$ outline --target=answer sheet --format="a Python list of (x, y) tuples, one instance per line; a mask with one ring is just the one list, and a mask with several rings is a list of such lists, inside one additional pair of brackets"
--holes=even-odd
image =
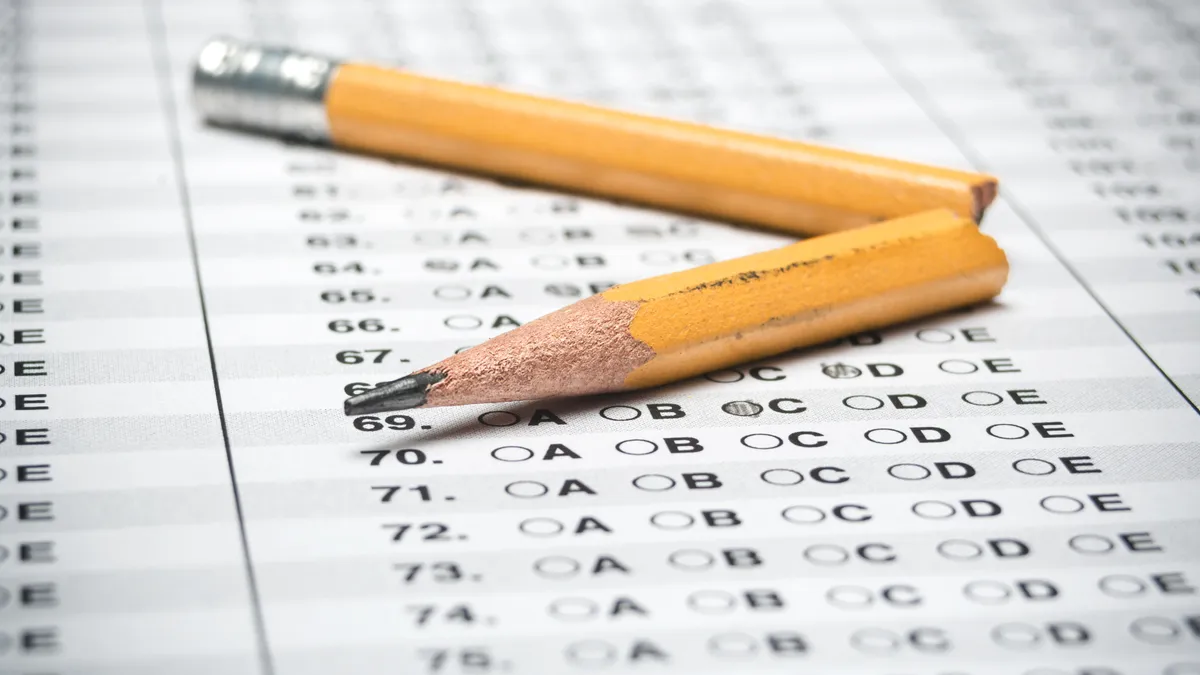
[[(1200, 3), (1159, 1), (807, 0), (235, 0), (179, 1), (0, 0), (0, 673), (21, 675), (754, 673), (1197, 675), (1200, 665)], [(996, 174), (1003, 193), (982, 224), (1010, 255), (1012, 280), (996, 302), (630, 395), (343, 417), (342, 400), (617, 283), (781, 246), (789, 237), (209, 128), (197, 122), (189, 98), (191, 60), (201, 43), (221, 33), (445, 76)]]

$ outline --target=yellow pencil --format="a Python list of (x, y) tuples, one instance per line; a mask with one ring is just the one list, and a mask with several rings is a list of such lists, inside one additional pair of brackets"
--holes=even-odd
[(436, 364), (345, 401), (348, 415), (421, 407), (509, 401), (608, 392), (654, 386), (853, 333), (986, 300), (998, 294), (1007, 279), (1008, 263), (1002, 250), (972, 222), (943, 209), (818, 237), (782, 248), (618, 286), (547, 315)]
[(739, 221), (802, 234), (820, 234), (940, 207), (977, 222), (996, 194), (996, 181), (990, 176), (911, 163), (814, 145), (443, 80), (365, 64), (344, 63), (311, 54), (217, 38), (203, 46), (194, 69), (194, 99), (202, 115), (211, 122), (315, 140), (375, 154), (394, 155), (443, 166), (515, 178), (581, 192), (722, 219)]
[(195, 97), (202, 114), (212, 122), (313, 139), (367, 152), (396, 155), (451, 167), (524, 179), (584, 192), (807, 234), (832, 233), (772, 251), (619, 286), (553, 313), (436, 364), (346, 400), (346, 415), (420, 407), (508, 401), (617, 391), (657, 385), (861, 331), (989, 299), (1000, 291), (1009, 271), (1004, 253), (975, 226), (997, 191), (991, 177), (436, 79), (367, 65), (340, 63), (317, 56), (216, 38), (204, 47), (195, 66)]

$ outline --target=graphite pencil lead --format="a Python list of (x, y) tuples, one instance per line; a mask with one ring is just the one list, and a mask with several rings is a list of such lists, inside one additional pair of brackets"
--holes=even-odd
[(381, 385), (366, 392), (348, 398), (344, 405), (345, 414), (349, 416), (409, 409), (419, 407), (426, 403), (426, 397), (429, 387), (445, 379), (445, 373), (435, 372), (418, 372)]

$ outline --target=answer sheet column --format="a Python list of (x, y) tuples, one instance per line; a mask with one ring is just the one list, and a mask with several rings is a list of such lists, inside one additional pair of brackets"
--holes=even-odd
[(235, 499), (219, 414), (187, 224), (171, 153), (170, 126), (159, 91), (152, 31), (141, 2), (0, 2), (0, 673), (61, 675), (256, 674), (262, 672)]

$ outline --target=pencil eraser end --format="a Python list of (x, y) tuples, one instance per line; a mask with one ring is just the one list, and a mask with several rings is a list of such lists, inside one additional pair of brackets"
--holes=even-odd
[(199, 51), (193, 67), (193, 98), (195, 107), (206, 122), (217, 125), (250, 129), (275, 135), (295, 137), (321, 142), (329, 140), (329, 126), (324, 104), (325, 93), (339, 64), (335, 60), (286, 48), (260, 45), (226, 37), (215, 37), (206, 42)]

